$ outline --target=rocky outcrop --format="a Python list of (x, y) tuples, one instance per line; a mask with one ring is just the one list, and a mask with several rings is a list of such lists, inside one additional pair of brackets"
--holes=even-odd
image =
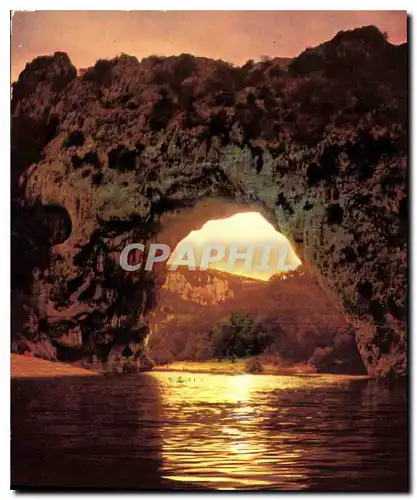
[(59, 53), (30, 62), (12, 88), (12, 168), (13, 332), (35, 340), (44, 334), (54, 342), (71, 329), (80, 328), (83, 346), (73, 356), (97, 356), (104, 361), (114, 348), (140, 345), (147, 334), (147, 316), (155, 305), (157, 290), (164, 280), (150, 272), (125, 273), (118, 265), (119, 252), (129, 242), (148, 242), (157, 235), (161, 218), (168, 212), (185, 210), (206, 196), (260, 205), (281, 233), (285, 234), (322, 283), (338, 295), (348, 318), (355, 328), (357, 344), (369, 374), (378, 376), (406, 374), (407, 220), (407, 45), (391, 46), (375, 27), (367, 27), (339, 34), (332, 40), (301, 54), (285, 67), (275, 59), (238, 66), (184, 54), (178, 57), (138, 59), (124, 55), (108, 61), (101, 61), (78, 76), (67, 55)]

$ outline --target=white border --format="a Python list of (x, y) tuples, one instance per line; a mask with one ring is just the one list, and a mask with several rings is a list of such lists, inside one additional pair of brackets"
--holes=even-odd
[[(10, 196), (9, 192), (10, 180), (9, 168), (10, 162), (10, 83), (9, 78), (10, 56), (10, 41), (9, 10), (15, 10), (313, 10), (407, 10), (411, 15), (415, 11), (410, 0), (406, 2), (392, 2), (385, 0), (374, 1), (352, 0), (348, 2), (334, 2), (319, 0), (313, 3), (302, 0), (293, 0), (288, 4), (279, 5), (275, 0), (259, 0), (255, 3), (248, 0), (213, 0), (209, 3), (202, 4), (184, 0), (156, 0), (138, 5), (137, 0), (121, 0), (109, 7), (102, 3), (98, 5), (84, 0), (73, 0), (69, 2), (59, 3), (48, 0), (39, 0), (35, 2), (28, 0), (19, 0), (9, 5), (7, 1), (2, 7), (0, 34), (3, 43), (0, 44), (1, 66), (2, 105), (1, 110), (2, 169), (0, 187), (0, 197), (2, 204), (0, 233), (2, 237), (1, 253), (0, 298), (2, 347), (1, 351), (2, 359), (0, 364), (1, 374), (1, 451), (2, 455), (1, 466), (1, 497), (5, 498), (14, 495), (10, 490), (9, 455), (10, 401), (9, 359), (10, 339), (10, 263)], [(417, 311), (417, 297), (415, 293), (410, 299), (410, 311)], [(411, 465), (410, 474), (411, 480), (416, 477), (416, 460), (412, 460), (410, 455)], [(417, 175), (410, 176), (413, 198), (416, 192)], [(410, 360), (416, 362), (415, 349), (416, 339), (411, 344)], [(412, 56), (410, 59), (413, 77), (415, 65), (415, 51), (410, 47)], [(410, 267), (412, 284), (416, 283), (416, 266)], [(416, 229), (411, 234), (410, 243), (416, 249)], [(414, 98), (410, 112), (410, 120), (415, 117), (416, 107)], [(412, 402), (416, 399), (416, 384), (411, 384)], [(87, 498), (87, 494), (73, 494), (66, 496), (79, 499)], [(413, 202), (411, 208), (414, 222), (416, 219), (416, 210)], [(410, 382), (414, 372), (413, 363), (410, 367)], [(415, 445), (415, 431), (409, 444)], [(218, 498), (225, 497), (228, 493), (218, 493)], [(48, 498), (58, 498), (57, 494), (49, 494)], [(414, 46), (412, 37), (409, 33), (409, 43)], [(410, 146), (414, 141), (415, 133), (410, 138)], [(140, 497), (147, 497), (151, 494), (141, 493)], [(410, 174), (415, 171), (410, 162)], [(280, 493), (280, 496), (292, 495), (289, 493)], [(184, 492), (178, 496), (189, 497)], [(348, 496), (348, 494), (340, 494), (339, 498)], [(357, 493), (356, 498), (366, 497)], [(410, 412), (410, 422), (414, 413)], [(409, 336), (412, 336), (410, 323)], [(393, 498), (401, 495), (388, 495)], [(252, 495), (253, 491), (249, 493), (241, 495)], [(307, 495), (299, 493), (298, 497)]]

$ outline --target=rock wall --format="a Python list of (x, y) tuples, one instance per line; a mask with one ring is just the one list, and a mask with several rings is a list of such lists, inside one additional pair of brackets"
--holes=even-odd
[(75, 359), (95, 356), (105, 361), (111, 351), (142, 344), (147, 334), (147, 316), (154, 306), (161, 281), (153, 272), (125, 273), (118, 264), (119, 251), (129, 242), (148, 242), (158, 234), (160, 219), (168, 212), (184, 210), (206, 197), (262, 206), (281, 233), (285, 234), (322, 283), (338, 295), (349, 320), (355, 327), (359, 351), (371, 376), (402, 375), (406, 374), (407, 262), (407, 45), (392, 46), (374, 26), (338, 33), (331, 41), (307, 50), (284, 67), (279, 58), (235, 67), (227, 63), (184, 54), (178, 57), (138, 59), (124, 55), (108, 61), (101, 60), (79, 75), (64, 52), (38, 58), (28, 64), (13, 87), (12, 108), (12, 331), (14, 338), (49, 339), (54, 346), (62, 335), (75, 328), (81, 330), (81, 346), (67, 348), (65, 357)]

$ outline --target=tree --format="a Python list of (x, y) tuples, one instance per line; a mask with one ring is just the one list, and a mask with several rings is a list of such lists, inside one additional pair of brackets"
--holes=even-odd
[(216, 326), (213, 332), (212, 337), (214, 354), (219, 357), (223, 357), (232, 358), (236, 357), (240, 358), (260, 354), (272, 343), (273, 337), (271, 328), (261, 322), (254, 319), (250, 314), (239, 312), (235, 312), (230, 315), (228, 322)]

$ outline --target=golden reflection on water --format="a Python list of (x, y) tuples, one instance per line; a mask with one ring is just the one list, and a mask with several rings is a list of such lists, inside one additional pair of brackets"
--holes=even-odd
[[(162, 443), (162, 473), (165, 478), (176, 481), (196, 484), (213, 489), (274, 489), (299, 490), (307, 487), (308, 466), (311, 460), (318, 464), (329, 459), (322, 445), (327, 433), (315, 432), (317, 418), (322, 419), (327, 416), (320, 413), (320, 401), (303, 404), (303, 394), (328, 387), (341, 387), (349, 383), (349, 378), (334, 376), (306, 377), (250, 375), (227, 376), (169, 372), (152, 373), (159, 383), (163, 409), (163, 419), (160, 430)], [(297, 417), (294, 418), (294, 404), (297, 405)]]

